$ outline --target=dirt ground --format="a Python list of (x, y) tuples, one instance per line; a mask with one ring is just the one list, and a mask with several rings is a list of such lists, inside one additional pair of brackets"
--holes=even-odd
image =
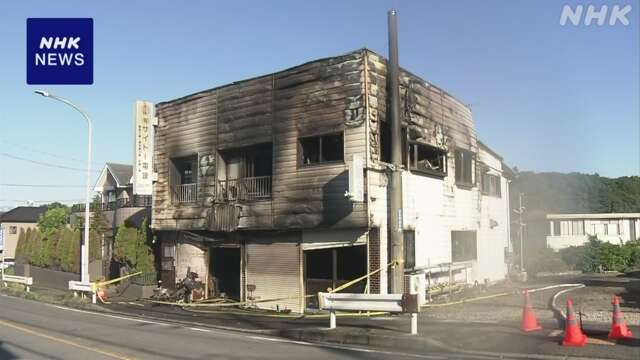
[(566, 299), (570, 296), (573, 300), (576, 310), (582, 313), (583, 321), (588, 322), (610, 322), (612, 314), (612, 297), (617, 294), (620, 298), (621, 309), (628, 324), (633, 325), (640, 325), (640, 272), (629, 274), (610, 274), (582, 275), (576, 282), (584, 283), (586, 287), (558, 296), (557, 305), (562, 308), (566, 305)]
[[(557, 276), (535, 279), (526, 284), (505, 282), (482, 291), (481, 289), (473, 289), (464, 294), (454, 296), (453, 301), (483, 297), (506, 292), (512, 294), (449, 306), (437, 307), (427, 307), (420, 315), (438, 319), (484, 322), (519, 321), (522, 315), (523, 297), (520, 292), (523, 288), (533, 289), (565, 283), (579, 283), (586, 284), (585, 288), (572, 290), (557, 297), (556, 306), (564, 310), (567, 297), (571, 295), (576, 311), (581, 311), (584, 322), (607, 323), (611, 322), (612, 300), (613, 295), (620, 295), (621, 307), (628, 325), (640, 325), (640, 273), (634, 274), (592, 274)], [(531, 293), (531, 299), (536, 315), (540, 321), (553, 321), (557, 319), (550, 307), (552, 297), (558, 292), (567, 288), (556, 288)]]

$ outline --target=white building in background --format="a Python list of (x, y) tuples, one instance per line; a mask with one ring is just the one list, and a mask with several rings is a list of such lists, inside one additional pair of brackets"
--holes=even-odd
[(597, 213), (593, 214), (548, 214), (547, 218), (549, 221), (549, 234), (547, 237), (547, 247), (557, 250), (571, 246), (580, 246), (587, 242), (590, 236), (595, 236), (600, 240), (616, 244), (621, 244), (633, 240), (637, 240), (640, 234), (640, 213)]

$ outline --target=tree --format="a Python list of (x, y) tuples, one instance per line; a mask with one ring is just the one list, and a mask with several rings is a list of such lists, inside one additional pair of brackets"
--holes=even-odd
[(42, 258), (43, 238), (42, 233), (36, 230), (33, 237), (32, 243), (32, 247), (31, 258), (30, 263), (35, 266), (42, 266), (43, 264)]
[(71, 243), (73, 239), (73, 235), (74, 231), (70, 229), (66, 228), (62, 229), (60, 238), (56, 247), (56, 255), (57, 261), (62, 271), (71, 271), (71, 265), (69, 262), (69, 257), (68, 255), (71, 247)]
[(136, 264), (135, 266), (136, 270), (146, 273), (155, 271), (154, 262), (154, 256), (152, 251), (148, 244), (149, 239), (148, 230), (148, 222), (146, 218), (145, 218), (139, 230), (137, 235), (136, 254)]
[(69, 271), (76, 273), (80, 273), (80, 252), (81, 232), (77, 230), (71, 232), (70, 240), (69, 249), (66, 255), (67, 257), (67, 262), (69, 266)]
[(38, 229), (43, 233), (48, 236), (61, 229), (65, 227), (69, 223), (70, 209), (67, 207), (57, 207), (48, 210), (42, 215), (38, 221)]
[(127, 264), (138, 271), (147, 272), (154, 272), (154, 256), (148, 244), (149, 239), (147, 221), (145, 218), (140, 230), (124, 225), (119, 226), (116, 236), (114, 247), (114, 252), (117, 257), (127, 262)]
[(45, 260), (48, 267), (54, 267), (58, 266), (57, 251), (57, 244), (59, 240), (64, 229), (61, 229), (51, 235), (47, 238), (45, 250)]
[(26, 232), (25, 239), (25, 241), (23, 253), (23, 258), (25, 262), (29, 263), (31, 262), (33, 245), (33, 236), (36, 230), (34, 229), (28, 228)]
[(26, 234), (23, 228), (21, 228), (19, 234), (18, 240), (16, 245), (15, 254), (15, 259), (23, 259), (25, 255), (24, 253), (26, 244)]

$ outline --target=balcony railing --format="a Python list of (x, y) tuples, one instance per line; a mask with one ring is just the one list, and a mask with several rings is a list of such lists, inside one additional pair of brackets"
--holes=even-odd
[[(115, 201), (108, 202), (99, 204), (93, 203), (90, 206), (90, 211), (95, 211), (98, 207), (103, 211), (114, 211), (119, 208), (144, 207), (151, 207), (152, 203), (152, 196), (148, 195), (134, 195), (134, 198), (122, 198)], [(84, 212), (85, 206), (84, 204), (73, 204), (72, 207), (72, 212), (76, 213), (80, 212)]]
[(148, 195), (134, 195), (134, 198), (122, 198), (117, 200), (116, 205), (117, 208), (146, 207), (152, 207), (152, 196)]
[(217, 194), (218, 199), (223, 201), (254, 200), (271, 199), (271, 176), (261, 176), (259, 177), (250, 177), (239, 179), (220, 180), (218, 183)]
[(197, 202), (198, 198), (199, 198), (198, 193), (198, 188), (197, 183), (191, 183), (187, 184), (181, 184), (173, 186), (172, 199), (174, 203), (192, 203)]

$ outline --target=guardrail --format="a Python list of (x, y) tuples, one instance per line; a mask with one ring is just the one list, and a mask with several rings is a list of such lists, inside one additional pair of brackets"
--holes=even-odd
[(33, 279), (32, 277), (28, 277), (12, 275), (8, 275), (2, 274), (2, 278), (3, 286), (7, 286), (7, 282), (20, 283), (25, 285), (25, 288), (26, 292), (30, 292), (30, 288), (33, 284)]
[(420, 311), (420, 308), (417, 294), (364, 294), (342, 293), (323, 293), (318, 293), (319, 309), (330, 311), (330, 329), (336, 329), (336, 311), (380, 311), (394, 313), (411, 313), (411, 335), (417, 334), (417, 315)]

